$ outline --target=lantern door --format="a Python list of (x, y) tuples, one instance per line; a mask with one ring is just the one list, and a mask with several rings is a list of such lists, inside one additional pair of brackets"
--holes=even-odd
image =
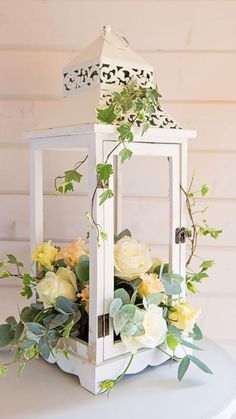
[[(150, 210), (156, 221), (151, 229), (153, 234), (160, 237), (163, 229), (164, 236), (162, 247), (160, 242), (160, 250), (162, 262), (169, 264), (169, 270), (184, 276), (181, 252), (184, 252), (185, 245), (176, 243), (176, 229), (181, 226), (181, 195), (180, 187), (181, 171), (180, 162), (181, 148), (181, 144), (170, 144), (134, 142), (128, 146), (133, 153), (133, 159), (135, 165), (135, 157), (137, 166), (135, 172), (142, 176), (133, 180), (134, 191), (137, 189), (137, 182), (145, 182), (142, 175), (142, 169), (141, 158), (147, 158), (152, 160), (152, 165), (156, 166), (156, 174), (157, 184), (162, 185), (167, 185), (166, 196), (159, 196), (157, 200), (159, 204), (159, 211), (157, 204)], [(124, 196), (127, 178), (124, 172), (122, 180), (122, 173), (125, 167), (119, 163), (118, 154), (120, 150), (116, 149), (110, 157), (110, 161), (116, 169), (113, 177), (110, 182), (109, 186), (114, 192), (115, 198), (107, 201), (104, 205), (104, 229), (108, 234), (108, 240), (104, 242), (104, 313), (109, 313), (109, 306), (114, 297), (114, 237), (126, 228), (134, 226), (138, 227), (135, 232), (131, 231), (132, 235), (139, 241), (145, 242), (145, 228), (150, 230), (150, 221), (148, 213), (141, 214), (146, 211), (142, 206), (142, 197), (139, 199), (136, 195), (135, 200), (141, 216), (140, 223), (145, 223), (146, 219), (146, 225), (138, 226), (139, 222), (134, 211), (134, 206), (130, 204)], [(109, 334), (104, 337), (104, 359), (108, 359), (128, 352), (120, 340), (114, 334), (112, 320), (110, 317), (109, 328)], [(104, 160), (114, 147), (115, 143), (111, 141), (104, 141)], [(158, 245), (153, 249), (153, 257), (158, 253)], [(150, 184), (155, 184), (155, 179), (150, 179)], [(157, 225), (159, 231), (154, 232)], [(131, 166), (131, 160), (127, 165)], [(125, 199), (127, 203), (121, 203)], [(166, 171), (162, 172), (165, 166)], [(145, 186), (149, 189), (149, 184)], [(152, 195), (153, 201), (156, 201)], [(163, 251), (163, 243), (165, 251)]]

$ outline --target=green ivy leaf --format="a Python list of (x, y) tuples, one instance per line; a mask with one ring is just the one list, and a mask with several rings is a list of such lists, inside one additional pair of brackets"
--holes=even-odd
[(200, 191), (202, 196), (206, 196), (209, 190), (208, 186), (205, 184), (203, 185), (202, 186)]
[(72, 328), (74, 324), (74, 320), (73, 320), (70, 322), (65, 326), (63, 335), (65, 339), (68, 339), (70, 337), (70, 333)]
[(131, 130), (131, 125), (128, 123), (126, 123), (121, 125), (117, 128), (118, 134), (119, 132), (118, 141), (123, 142), (125, 141), (129, 142), (133, 141), (134, 136)]
[(101, 206), (107, 199), (111, 199), (114, 195), (113, 191), (111, 189), (107, 189), (100, 195), (99, 199), (100, 197), (99, 205)]
[(133, 152), (127, 148), (125, 146), (119, 153), (119, 154), (121, 161), (122, 165), (126, 160), (130, 160), (130, 159), (132, 156)]
[(181, 361), (178, 368), (178, 380), (180, 381), (182, 380), (184, 376), (187, 371), (190, 364), (190, 360), (188, 356), (185, 356)]
[(6, 255), (8, 259), (7, 262), (11, 264), (14, 264), (19, 267), (23, 267), (23, 263), (19, 262), (14, 255), (10, 254)]
[(81, 181), (82, 175), (74, 169), (72, 170), (65, 171), (65, 182), (72, 182), (72, 181), (80, 183), (79, 182)]
[(108, 123), (106, 124), (111, 124), (116, 120), (117, 116), (116, 112), (115, 111), (115, 106), (112, 104), (107, 107), (103, 109), (97, 109), (97, 119), (101, 122)]
[(114, 172), (113, 169), (112, 164), (106, 163), (98, 163), (96, 167), (96, 171), (99, 177), (102, 182), (107, 183), (110, 177)]
[(190, 292), (195, 293), (196, 293), (197, 289), (196, 288), (192, 283), (188, 281), (187, 283), (187, 287)]
[(20, 363), (17, 370), (17, 380), (19, 380), (25, 368), (26, 363), (25, 365), (25, 363)]
[(8, 367), (4, 365), (0, 365), (0, 376), (6, 377), (6, 376), (8, 372)]
[(150, 123), (147, 121), (145, 121), (142, 125), (142, 129), (141, 136), (143, 136), (148, 130), (150, 126)]
[(212, 267), (213, 267), (215, 262), (212, 260), (206, 260), (202, 262), (200, 266), (202, 269), (208, 269)]

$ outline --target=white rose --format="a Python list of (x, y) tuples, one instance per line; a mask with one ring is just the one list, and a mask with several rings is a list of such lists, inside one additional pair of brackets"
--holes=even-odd
[(66, 298), (71, 301), (75, 301), (77, 298), (76, 294), (77, 290), (76, 275), (68, 268), (60, 267), (56, 273), (52, 272), (47, 272), (44, 278), (37, 284), (36, 289), (39, 297), (39, 301), (45, 304), (49, 305), (53, 305), (57, 297), (62, 296)]
[(124, 345), (133, 353), (137, 352), (138, 349), (145, 347), (150, 348), (154, 348), (158, 346), (163, 343), (166, 337), (167, 329), (167, 323), (163, 317), (163, 313), (162, 308), (155, 306), (157, 305), (150, 304), (144, 314), (144, 320), (143, 325), (145, 330), (145, 334), (140, 336), (126, 336), (121, 333), (121, 339)]
[(115, 276), (116, 276), (122, 279), (131, 280), (138, 277), (142, 274), (147, 272), (151, 267), (153, 262), (150, 251), (146, 245), (139, 242), (135, 239), (131, 237), (125, 236), (121, 239), (114, 245), (114, 254)]

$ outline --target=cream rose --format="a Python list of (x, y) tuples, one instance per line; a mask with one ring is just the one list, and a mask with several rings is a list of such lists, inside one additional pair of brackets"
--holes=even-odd
[(167, 325), (165, 320), (163, 317), (163, 313), (162, 308), (158, 307), (155, 305), (150, 304), (146, 310), (144, 310), (144, 319), (143, 324), (145, 331), (144, 335), (138, 336), (126, 336), (121, 333), (121, 339), (124, 345), (133, 353), (137, 352), (138, 349), (145, 347), (150, 348), (154, 348), (163, 343), (166, 337), (167, 329)]
[(45, 303), (43, 304), (51, 305), (55, 304), (56, 297), (62, 296), (66, 298), (71, 301), (75, 301), (77, 298), (76, 294), (77, 290), (76, 276), (69, 268), (60, 267), (56, 273), (52, 272), (47, 272), (44, 278), (37, 284), (36, 289), (39, 297), (39, 301)]
[(139, 242), (135, 239), (129, 236), (125, 236), (117, 242), (114, 247), (114, 254), (115, 276), (116, 276), (122, 279), (125, 279), (129, 281), (140, 276), (142, 274), (148, 271), (152, 265), (152, 260), (151, 253), (147, 246)]
[(169, 319), (174, 326), (180, 329), (185, 330), (183, 331), (189, 333), (192, 331), (197, 318), (198, 318), (201, 313), (201, 309), (195, 309), (190, 303), (184, 302), (185, 303), (178, 304), (174, 307), (174, 311), (169, 314)]
[(139, 285), (138, 290), (138, 294), (142, 297), (147, 296), (154, 293), (159, 293), (164, 291), (164, 286), (158, 275), (154, 273), (152, 273), (146, 274), (148, 273), (140, 275), (141, 280), (142, 278), (142, 283)]

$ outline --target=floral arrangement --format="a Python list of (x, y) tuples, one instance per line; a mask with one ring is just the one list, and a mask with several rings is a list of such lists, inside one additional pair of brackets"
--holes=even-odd
[[(187, 191), (181, 188), (186, 198), (186, 206), (191, 224), (186, 233), (190, 246), (190, 252), (186, 264), (187, 270), (186, 279), (170, 271), (168, 264), (164, 264), (159, 258), (152, 256), (149, 248), (132, 236), (129, 230), (125, 230), (115, 238), (114, 251), (114, 298), (110, 306), (110, 315), (113, 320), (115, 340), (121, 341), (131, 354), (129, 363), (124, 371), (114, 380), (108, 379), (100, 383), (101, 392), (110, 391), (118, 381), (122, 379), (139, 348), (156, 348), (174, 360), (179, 361), (178, 379), (182, 380), (190, 364), (193, 363), (206, 373), (212, 374), (211, 370), (198, 358), (190, 353), (191, 349), (200, 350), (191, 340), (201, 340), (202, 334), (197, 322), (201, 310), (194, 307), (182, 298), (182, 286), (185, 281), (187, 288), (191, 293), (196, 293), (196, 285), (208, 276), (207, 270), (215, 263), (211, 260), (202, 260), (197, 272), (189, 266), (196, 253), (198, 236), (208, 236), (217, 239), (222, 231), (208, 226), (206, 220), (195, 220), (195, 214), (205, 214), (206, 208), (196, 210), (195, 206), (198, 193), (202, 198), (208, 194), (208, 186), (204, 184), (198, 192), (192, 192), (193, 178)], [(39, 245), (32, 253), (32, 259), (37, 265), (36, 275), (20, 272), (23, 265), (14, 255), (8, 254), (5, 259), (0, 261), (0, 278), (19, 277), (23, 285), (21, 294), (28, 299), (33, 297), (35, 302), (21, 309), (19, 321), (12, 316), (8, 317), (0, 327), (0, 349), (9, 345), (15, 352), (15, 361), (0, 366), (0, 375), (5, 376), (11, 363), (17, 363), (17, 378), (21, 376), (27, 361), (40, 356), (47, 359), (61, 351), (68, 358), (68, 339), (79, 339), (88, 342), (89, 306), (89, 254), (85, 239), (81, 239), (62, 247), (55, 246), (49, 241)], [(117, 125), (118, 138), (114, 147), (104, 160), (96, 165), (97, 181), (94, 191), (90, 209), (86, 214), (92, 228), (96, 229), (98, 245), (102, 245), (100, 240), (106, 240), (106, 234), (94, 217), (94, 200), (98, 189), (102, 189), (98, 205), (103, 205), (106, 200), (113, 198), (113, 192), (109, 187), (109, 181), (113, 173), (113, 166), (109, 163), (109, 159), (114, 150), (120, 147), (119, 157), (122, 164), (133, 156), (129, 146), (134, 137), (132, 129), (135, 124), (141, 128), (141, 136), (149, 129), (151, 117), (159, 103), (160, 94), (157, 89), (138, 87), (136, 81), (132, 81), (120, 91), (112, 94), (110, 102), (105, 108), (96, 110), (98, 122)], [(74, 167), (55, 179), (55, 190), (60, 193), (66, 193), (74, 190), (74, 185), (80, 182), (82, 175), (78, 170), (87, 159), (87, 155), (83, 161), (76, 163)], [(10, 267), (16, 267), (13, 273)]]
[[(125, 230), (115, 239), (114, 250), (114, 298), (110, 306), (110, 315), (113, 319), (115, 340), (121, 340), (123, 344), (131, 353), (131, 359), (139, 348), (156, 348), (169, 355), (172, 359), (180, 361), (178, 372), (178, 379), (182, 380), (191, 361), (206, 373), (212, 374), (211, 370), (196, 357), (186, 352), (189, 348), (199, 350), (198, 346), (192, 343), (192, 339), (198, 340), (202, 338), (202, 333), (196, 322), (200, 314), (201, 310), (192, 306), (189, 302), (183, 300), (181, 296), (181, 285), (184, 280), (180, 275), (168, 272), (168, 264), (162, 264), (160, 259), (152, 256), (149, 248), (143, 243), (136, 240), (129, 231)], [(64, 356), (68, 357), (67, 345), (69, 338), (88, 340), (89, 302), (89, 255), (85, 240), (80, 239), (62, 247), (53, 246), (51, 242), (46, 242), (38, 246), (32, 253), (32, 260), (37, 263), (37, 276), (26, 273), (21, 273), (22, 264), (12, 254), (0, 263), (2, 268), (1, 277), (6, 278), (15, 276), (21, 279), (23, 283), (21, 294), (30, 299), (34, 294), (37, 301), (21, 309), (19, 322), (12, 316), (8, 317), (0, 327), (0, 348), (10, 345), (15, 352), (15, 361), (18, 365), (17, 377), (20, 377), (27, 361), (41, 356), (47, 360), (51, 355), (56, 357), (57, 351), (63, 352)], [(124, 373), (114, 380), (107, 380), (101, 383), (101, 391), (110, 390), (122, 377)], [(4, 377), (7, 373), (9, 364), (0, 365), (0, 374)], [(184, 351), (181, 357), (176, 355), (176, 350), (181, 346)], [(10, 266), (15, 266), (16, 273), (11, 272)]]

